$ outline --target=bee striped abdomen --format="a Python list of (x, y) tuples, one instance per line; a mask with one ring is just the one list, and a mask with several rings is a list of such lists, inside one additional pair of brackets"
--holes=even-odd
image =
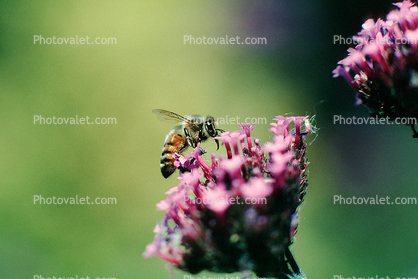
[[(172, 154), (176, 152), (186, 143), (186, 139), (183, 135), (179, 134), (178, 129), (174, 129), (166, 136), (164, 146), (162, 150), (162, 153), (160, 162), (160, 166), (162, 175), (166, 178), (170, 176), (171, 174), (175, 172), (176, 168), (174, 164), (175, 159), (173, 158)], [(182, 151), (185, 149), (181, 150)]]

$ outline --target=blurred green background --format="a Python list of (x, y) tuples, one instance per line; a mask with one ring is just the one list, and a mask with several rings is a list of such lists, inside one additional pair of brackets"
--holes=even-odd
[[(367, 117), (366, 108), (353, 106), (355, 94), (342, 78), (332, 79), (331, 72), (339, 60), (345, 57), (347, 45), (333, 44), (333, 35), (351, 36), (359, 31), (363, 22), (370, 17), (383, 17), (392, 8), (389, 1), (352, 1), (341, 3), (334, 1), (151, 1), (2, 1), (0, 8), (0, 247), (0, 278), (16, 278), (88, 276), (92, 278), (183, 278), (186, 273), (167, 271), (165, 263), (157, 257), (143, 259), (144, 247), (154, 239), (153, 229), (164, 213), (155, 210), (155, 204), (166, 197), (164, 192), (178, 183), (174, 176), (166, 180), (160, 175), (159, 160), (164, 137), (173, 126), (158, 121), (151, 109), (161, 108), (184, 114), (198, 114), (215, 116), (264, 117), (269, 120), (278, 114), (317, 115), (318, 138), (307, 148), (310, 166), (308, 195), (301, 209), (301, 220), (293, 251), (297, 261), (309, 278), (381, 276), (417, 276), (416, 257), (417, 205), (391, 206), (333, 205), (333, 195), (416, 197), (418, 193), (416, 173), (418, 141), (412, 139), (410, 128), (402, 126), (333, 125), (333, 115)], [(184, 35), (215, 37), (222, 36), (267, 37), (268, 45), (191, 45), (183, 43)], [(117, 197), (117, 205), (41, 205), (33, 203), (34, 194), (46, 197)], [(117, 125), (33, 125), (34, 114), (46, 117), (115, 117)], [(33, 44), (34, 35), (64, 37), (117, 38), (117, 44), (101, 45)], [(252, 134), (263, 142), (270, 140), (269, 125), (258, 125)], [(216, 149), (212, 141), (204, 143), (210, 153)], [(223, 125), (223, 130), (235, 130), (237, 125)], [(201, 277), (217, 274), (201, 273)]]

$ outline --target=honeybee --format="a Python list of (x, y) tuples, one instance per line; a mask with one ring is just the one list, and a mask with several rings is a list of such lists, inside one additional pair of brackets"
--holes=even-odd
[[(172, 155), (174, 153), (180, 154), (190, 146), (195, 148), (198, 143), (206, 140), (211, 137), (216, 137), (219, 131), (223, 132), (223, 130), (218, 129), (216, 120), (212, 117), (205, 117), (197, 115), (193, 115), (189, 117), (182, 116), (170, 111), (160, 109), (156, 109), (151, 112), (157, 114), (159, 120), (164, 122), (182, 124), (175, 127), (165, 137), (160, 163), (161, 172), (164, 178), (168, 178), (177, 169), (174, 165), (175, 160)], [(219, 142), (216, 138), (217, 150), (219, 147)]]

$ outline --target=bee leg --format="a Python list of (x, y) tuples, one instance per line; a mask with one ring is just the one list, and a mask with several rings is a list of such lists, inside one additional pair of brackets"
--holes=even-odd
[(180, 166), (178, 169), (179, 169), (180, 173), (190, 172), (190, 170), (186, 168)]
[(188, 147), (188, 144), (186, 143), (184, 144), (178, 149), (177, 153), (180, 154), (181, 154), (181, 153), (184, 149)]
[(200, 142), (203, 136), (202, 131), (203, 130), (199, 130), (199, 142)]
[(195, 147), (192, 142), (189, 132), (186, 128), (184, 128), (184, 132), (186, 136), (186, 138), (188, 145), (192, 146), (190, 147)]

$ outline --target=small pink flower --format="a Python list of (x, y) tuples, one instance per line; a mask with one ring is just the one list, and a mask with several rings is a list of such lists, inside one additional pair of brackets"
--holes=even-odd
[(170, 200), (164, 200), (160, 201), (159, 203), (157, 203), (156, 207), (157, 205), (157, 209), (162, 210), (168, 211), (171, 207), (171, 205), (169, 201)]
[(223, 187), (217, 187), (213, 189), (209, 189), (206, 191), (204, 196), (205, 198), (204, 202), (206, 202), (206, 207), (214, 212), (220, 216), (223, 216), (225, 211), (227, 210), (230, 205), (228, 202), (228, 195), (230, 192)]
[(253, 178), (249, 181), (250, 182), (243, 185), (240, 190), (244, 198), (248, 198), (252, 199), (253, 198), (257, 199), (260, 198), (264, 198), (268, 196), (273, 192), (274, 188), (272, 184), (273, 183), (265, 183), (265, 178), (259, 177), (255, 177), (257, 178)]

